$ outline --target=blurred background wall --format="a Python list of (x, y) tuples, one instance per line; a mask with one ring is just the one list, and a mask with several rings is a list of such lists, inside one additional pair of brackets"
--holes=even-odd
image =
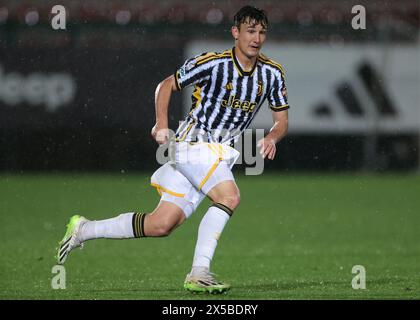
[[(156, 145), (149, 135), (154, 122), (154, 91), (157, 84), (181, 65), (186, 58), (206, 51), (227, 49), (233, 46), (230, 30), (234, 13), (243, 5), (251, 4), (266, 10), (270, 19), (269, 35), (262, 52), (284, 65), (286, 72), (290, 105), (290, 133), (280, 144), (280, 150), (276, 160), (267, 164), (268, 168), (286, 171), (310, 170), (341, 171), (417, 171), (419, 167), (420, 99), (420, 17), (418, 1), (339, 1), (335, 0), (305, 1), (185, 1), (177, 0), (159, 1), (139, 0), (135, 1), (74, 0), (70, 1), (0, 1), (0, 171), (123, 171), (151, 170), (158, 166), (155, 159)], [(183, 94), (174, 94), (171, 101), (170, 125), (173, 130), (189, 108), (190, 98), (187, 92)], [(53, 30), (51, 26), (51, 8), (58, 3), (67, 9), (67, 30)], [(366, 30), (354, 30), (351, 25), (352, 7), (357, 4), (365, 5), (367, 15)], [(267, 108), (260, 111), (253, 127), (270, 129), (271, 115)]]

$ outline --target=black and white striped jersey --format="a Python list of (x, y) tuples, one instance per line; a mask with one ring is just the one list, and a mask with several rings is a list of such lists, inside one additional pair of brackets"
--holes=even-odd
[(190, 111), (176, 132), (176, 141), (196, 142), (201, 141), (207, 142), (230, 143), (237, 139), (250, 124), (266, 98), (272, 111), (280, 111), (288, 109), (287, 94), (284, 71), (281, 65), (260, 54), (252, 70), (248, 71), (243, 70), (235, 55), (235, 48), (219, 53), (211, 52), (202, 54), (186, 61), (175, 73), (176, 83), (178, 91), (193, 84), (192, 104)]

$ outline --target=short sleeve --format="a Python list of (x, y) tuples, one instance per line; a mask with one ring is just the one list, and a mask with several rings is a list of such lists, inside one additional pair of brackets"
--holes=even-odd
[(286, 110), (289, 108), (287, 91), (284, 74), (283, 70), (277, 70), (274, 74), (275, 77), (273, 85), (270, 90), (268, 97), (269, 105), (270, 109), (277, 112), (278, 111)]
[(212, 69), (214, 65), (212, 57), (215, 53), (204, 53), (200, 55), (189, 59), (179, 68), (175, 72), (175, 76), (177, 89), (180, 90), (191, 85), (194, 85), (201, 82), (209, 79), (211, 75)]

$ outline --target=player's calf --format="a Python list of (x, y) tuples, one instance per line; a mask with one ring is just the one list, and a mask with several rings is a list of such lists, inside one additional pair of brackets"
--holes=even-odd
[(184, 222), (186, 218), (184, 212), (179, 207), (172, 203), (164, 201), (161, 201), (160, 205), (150, 214), (145, 217), (144, 226), (144, 232), (145, 236), (152, 237), (164, 237), (170, 235), (172, 231)]
[(177, 221), (172, 219), (156, 217), (155, 218), (153, 214), (146, 216), (146, 220), (145, 223), (147, 226), (145, 233), (148, 237), (164, 237), (169, 236), (172, 232), (180, 223)]

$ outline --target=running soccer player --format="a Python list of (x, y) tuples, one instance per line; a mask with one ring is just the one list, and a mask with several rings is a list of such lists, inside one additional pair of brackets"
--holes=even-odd
[(250, 124), (266, 99), (272, 112), (274, 124), (269, 133), (257, 143), (263, 158), (274, 159), (276, 152), (276, 143), (286, 135), (288, 126), (288, 106), (284, 72), (281, 65), (262, 55), (260, 51), (265, 41), (268, 23), (265, 11), (246, 5), (236, 13), (231, 31), (235, 42), (234, 47), (221, 53), (208, 52), (187, 60), (177, 71), (159, 84), (155, 92), (156, 123), (152, 130), (152, 135), (159, 144), (165, 144), (169, 140), (168, 117), (168, 109), (172, 92), (182, 90), (188, 86), (194, 86), (195, 90), (192, 95), (192, 106), (184, 121), (179, 127), (172, 142), (175, 147), (174, 158), (159, 168), (151, 178), (151, 182), (161, 195), (161, 200), (152, 213), (138, 212), (124, 213), (108, 220), (92, 221), (77, 215), (71, 218), (65, 235), (58, 250), (58, 263), (63, 264), (70, 251), (91, 239), (106, 238), (120, 239), (125, 238), (158, 237), (167, 236), (193, 213), (207, 195), (213, 202), (200, 222), (191, 272), (187, 274), (184, 284), (185, 289), (195, 292), (221, 293), (230, 289), (229, 284), (216, 280), (209, 268), (220, 236), (227, 222), (239, 204), (240, 194), (231, 170), (239, 154), (231, 145)]

